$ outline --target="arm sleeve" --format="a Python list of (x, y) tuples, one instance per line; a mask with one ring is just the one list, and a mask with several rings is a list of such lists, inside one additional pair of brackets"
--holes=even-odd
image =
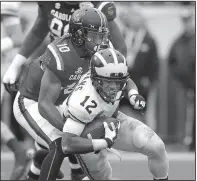
[(49, 44), (46, 49), (44, 54), (42, 56), (42, 63), (46, 65), (45, 66), (49, 69), (54, 73), (55, 73), (58, 78), (62, 81), (63, 80), (67, 77), (68, 73), (68, 72), (64, 70), (64, 62), (66, 58), (65, 56), (63, 61), (63, 59), (62, 55), (60, 53), (54, 43), (53, 42)]
[(44, 8), (41, 4), (39, 4), (38, 11), (38, 15), (36, 20), (33, 26), (30, 31), (26, 37), (20, 50), (19, 53), (20, 54), (27, 58), (31, 55), (36, 48), (40, 45), (48, 33), (49, 31), (47, 18), (47, 14), (45, 13)]

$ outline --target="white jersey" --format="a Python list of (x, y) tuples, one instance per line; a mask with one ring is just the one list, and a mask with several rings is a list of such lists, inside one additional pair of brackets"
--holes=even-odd
[(115, 104), (109, 103), (108, 103), (102, 99), (95, 89), (90, 78), (90, 71), (82, 76), (79, 82), (75, 88), (66, 101), (67, 101), (67, 109), (64, 113), (65, 116), (69, 115), (73, 118), (82, 122), (87, 123), (91, 122), (94, 118), (100, 116), (104, 116), (111, 117), (116, 111), (119, 105), (119, 101), (118, 100), (113, 103)]

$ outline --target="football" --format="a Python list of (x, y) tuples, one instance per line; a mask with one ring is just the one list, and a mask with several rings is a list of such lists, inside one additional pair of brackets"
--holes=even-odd
[(108, 117), (99, 117), (97, 118), (96, 118), (91, 122), (87, 124), (83, 131), (81, 135), (81, 137), (86, 138), (88, 137), (86, 136), (90, 133), (92, 137), (92, 139), (101, 139), (105, 137), (105, 129), (103, 123), (103, 122), (107, 122), (108, 125), (111, 130), (112, 130), (111, 125), (110, 123), (113, 122), (115, 126), (116, 127), (117, 127), (119, 122), (116, 118)]

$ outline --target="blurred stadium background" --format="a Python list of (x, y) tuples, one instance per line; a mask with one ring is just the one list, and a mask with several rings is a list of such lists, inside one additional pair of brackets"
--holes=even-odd
[[(147, 120), (146, 124), (147, 124), (160, 135), (166, 144), (166, 147), (169, 154), (170, 164), (169, 180), (195, 180), (195, 152), (189, 150), (188, 146), (192, 138), (192, 130), (193, 112), (195, 111), (193, 108), (194, 101), (192, 93), (188, 95), (191, 98), (186, 101), (184, 95), (186, 95), (185, 90), (179, 87), (177, 92), (173, 95), (173, 91), (176, 86), (171, 80), (172, 78), (168, 76), (168, 69), (167, 60), (171, 45), (183, 30), (182, 24), (180, 18), (181, 13), (185, 8), (185, 6), (190, 7), (196, 7), (195, 2), (194, 2), (189, 5), (184, 5), (179, 2), (150, 2), (116, 2), (117, 10), (117, 19), (120, 29), (123, 30), (124, 26), (120, 19), (121, 12), (132, 9), (139, 11), (145, 18), (150, 33), (156, 42), (159, 58), (159, 81), (157, 94), (155, 93), (149, 95), (148, 99), (150, 100), (146, 114)], [(131, 154), (126, 153), (122, 153), (123, 160), (121, 162), (113, 155), (108, 155), (112, 164), (114, 176), (122, 179), (135, 180), (151, 180), (152, 178), (149, 172), (146, 157), (135, 153)], [(25, 35), (31, 27), (37, 15), (37, 4), (34, 2), (22, 2), (20, 15), (21, 15), (24, 31)], [(6, 147), (2, 145), (1, 152), (1, 180), (8, 179), (13, 165), (13, 155)], [(13, 57), (18, 50), (14, 50), (7, 55), (4, 55), (1, 64), (1, 76), (3, 75)], [(66, 158), (63, 166), (66, 173), (68, 172), (68, 163)], [(129, 114), (129, 109), (125, 108), (124, 112)], [(8, 119), (4, 118), (6, 123), (11, 124)], [(65, 179), (67, 179), (69, 174), (65, 175)], [(171, 104), (172, 100), (176, 103)]]

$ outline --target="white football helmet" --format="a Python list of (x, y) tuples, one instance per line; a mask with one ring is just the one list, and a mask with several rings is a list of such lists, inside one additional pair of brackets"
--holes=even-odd
[(116, 50), (111, 48), (107, 48), (99, 51), (95, 53), (92, 57), (90, 61), (91, 73), (91, 78), (94, 86), (99, 94), (106, 102), (110, 102), (112, 103), (122, 98), (124, 88), (126, 87), (126, 84), (129, 76), (127, 63), (125, 58), (120, 52)]

